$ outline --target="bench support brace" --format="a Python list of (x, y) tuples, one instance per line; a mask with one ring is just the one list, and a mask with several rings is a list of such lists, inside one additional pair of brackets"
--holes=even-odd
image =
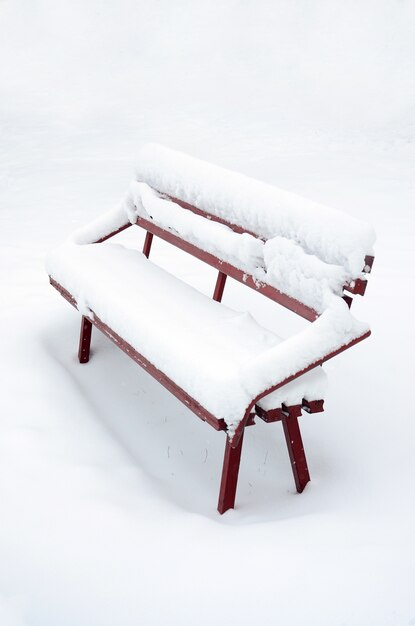
[(84, 316), (82, 316), (81, 323), (80, 337), (78, 354), (78, 358), (80, 363), (87, 363), (89, 360), (90, 352), (90, 348), (92, 329), (92, 324), (90, 320)]
[(285, 436), (290, 459), (295, 482), (297, 491), (301, 493), (310, 479), (307, 463), (300, 430), (297, 415), (293, 414), (283, 415), (282, 422)]
[(232, 448), (229, 437), (227, 435), (225, 450), (222, 474), (219, 498), (218, 507), (219, 514), (222, 514), (231, 508), (234, 508), (240, 461), (243, 441), (244, 431), (242, 434), (236, 447)]

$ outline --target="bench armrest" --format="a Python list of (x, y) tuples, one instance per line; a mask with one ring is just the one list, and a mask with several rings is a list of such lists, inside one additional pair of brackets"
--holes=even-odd
[(340, 298), (335, 298), (332, 306), (323, 313), (315, 322), (299, 333), (289, 338), (243, 366), (240, 371), (240, 376), (244, 387), (253, 399), (253, 405), (262, 397), (287, 383), (365, 338), (371, 334), (368, 325), (357, 320), (351, 314), (345, 302)]

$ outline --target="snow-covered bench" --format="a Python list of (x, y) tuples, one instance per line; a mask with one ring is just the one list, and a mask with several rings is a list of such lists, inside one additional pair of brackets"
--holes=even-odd
[[(206, 422), (227, 434), (218, 509), (221, 513), (234, 506), (244, 428), (254, 423), (255, 414), (266, 422), (282, 420), (297, 489), (300, 493), (310, 479), (297, 419), (303, 409), (310, 413), (323, 410), (325, 375), (320, 364), (370, 335), (369, 327), (350, 314), (351, 294), (363, 294), (373, 261), (374, 232), (369, 225), (347, 215), (260, 182), (151, 143), (141, 150), (135, 179), (121, 204), (75, 233), (70, 240), (50, 253), (46, 262), (51, 284), (82, 313), (79, 361), (88, 362), (92, 325), (98, 328)], [(258, 324), (249, 314), (238, 312), (220, 303), (228, 275), (312, 322), (306, 329), (284, 340)], [(212, 300), (148, 260), (154, 234), (219, 270)], [(131, 225), (138, 225), (147, 230), (143, 253), (116, 244), (104, 242)]]

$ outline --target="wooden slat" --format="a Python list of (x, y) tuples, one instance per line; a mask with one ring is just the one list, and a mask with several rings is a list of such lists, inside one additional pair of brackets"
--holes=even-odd
[(255, 409), (256, 413), (264, 422), (269, 423), (277, 422), (282, 420), (283, 414), (281, 408), (277, 408), (269, 410), (264, 410), (260, 405), (255, 405)]
[[(188, 210), (192, 212), (197, 215), (201, 216), (215, 222), (219, 223), (228, 227), (235, 232), (239, 234), (247, 233), (258, 239), (261, 239), (259, 235), (242, 227), (241, 226), (228, 221), (213, 214), (202, 210), (196, 207), (173, 196), (167, 196), (170, 200), (174, 202), (183, 208)], [(264, 241), (266, 239), (262, 239)]]
[(374, 256), (368, 255), (366, 256), (365, 257), (365, 267), (363, 271), (366, 273), (370, 273), (373, 267), (374, 260)]
[(345, 284), (343, 288), (350, 293), (352, 293), (356, 295), (359, 295), (364, 296), (367, 286), (367, 280), (358, 278), (350, 283)]
[[(217, 222), (226, 226), (236, 233), (241, 234), (247, 233), (254, 237), (263, 241), (266, 241), (266, 239), (253, 232), (242, 227), (210, 213), (204, 211), (196, 207), (173, 196), (166, 196), (171, 200), (183, 208), (189, 210), (195, 214), (213, 221)], [(367, 285), (367, 281), (365, 279), (357, 278), (351, 284), (347, 283), (344, 285), (344, 289), (353, 294), (364, 296)], [(364, 266), (361, 271), (369, 274), (373, 265), (374, 257), (366, 254), (364, 261)]]
[(141, 217), (137, 217), (137, 225), (152, 233), (197, 258), (207, 263), (222, 273), (227, 275), (244, 284), (256, 291), (261, 293), (270, 299), (277, 302), (283, 306), (310, 321), (314, 321), (318, 318), (318, 313), (310, 307), (267, 284), (255, 280), (249, 275), (227, 262), (221, 260), (215, 256), (182, 239), (173, 232), (162, 228), (153, 222)]
[(301, 416), (302, 410), (302, 405), (287, 405), (283, 403), (281, 409), (282, 407), (282, 412), (285, 416), (289, 415), (294, 417), (298, 417)]
[(126, 222), (124, 225), (115, 230), (103, 237), (95, 241), (94, 243), (101, 243), (109, 239), (123, 231), (133, 225), (129, 222)]
[(273, 423), (271, 422), (281, 421), (284, 415), (295, 412), (299, 417), (301, 413), (301, 409), (305, 410), (308, 413), (324, 412), (324, 400), (318, 400), (308, 401), (304, 399), (302, 401), (302, 405), (295, 405), (295, 407), (283, 407), (266, 410), (259, 405), (255, 405), (255, 409), (256, 413), (261, 419), (267, 423)]
[[(317, 312), (306, 305), (271, 286), (266, 283), (260, 283), (237, 268), (189, 243), (173, 233), (173, 229), (168, 230), (158, 226), (152, 221), (139, 217), (136, 223), (144, 228), (151, 234), (155, 234), (172, 244), (215, 267), (222, 265), (222, 272), (258, 291), (308, 320), (313, 322), (318, 316)], [(258, 239), (266, 240), (255, 233), (196, 207), (173, 196), (167, 196), (167, 198), (183, 208), (206, 219), (225, 225), (238, 234), (246, 233)], [(344, 285), (344, 290), (355, 295), (364, 295), (367, 287), (367, 280), (363, 278), (358, 278)], [(130, 221), (102, 238), (98, 239), (95, 243), (100, 243), (109, 239), (131, 226)], [(366, 254), (364, 261), (363, 273), (370, 273), (375, 257)], [(152, 239), (146, 240), (143, 253), (148, 257)], [(229, 273), (225, 268), (232, 268)], [(154, 232), (157, 227), (158, 233)]]
[(305, 411), (309, 413), (314, 413), (323, 412), (324, 410), (324, 400), (314, 400), (310, 401), (303, 399), (302, 404), (302, 406)]

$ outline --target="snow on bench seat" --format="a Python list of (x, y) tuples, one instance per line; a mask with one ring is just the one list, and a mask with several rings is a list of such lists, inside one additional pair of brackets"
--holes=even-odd
[[(78, 303), (79, 310), (86, 315), (91, 311), (140, 353), (215, 416), (226, 421), (230, 434), (234, 431), (251, 402), (261, 393), (312, 364), (320, 358), (366, 332), (368, 327), (353, 319), (344, 301), (339, 298), (337, 304), (299, 334), (284, 341), (272, 332), (262, 327), (247, 313), (240, 313), (211, 299), (152, 263), (141, 253), (116, 244), (80, 245), (68, 243), (51, 252), (47, 259), (48, 274), (70, 293)], [(310, 385), (301, 390), (304, 397), (313, 393), (314, 378), (309, 377)], [(292, 398), (281, 391), (277, 398), (278, 402)]]

